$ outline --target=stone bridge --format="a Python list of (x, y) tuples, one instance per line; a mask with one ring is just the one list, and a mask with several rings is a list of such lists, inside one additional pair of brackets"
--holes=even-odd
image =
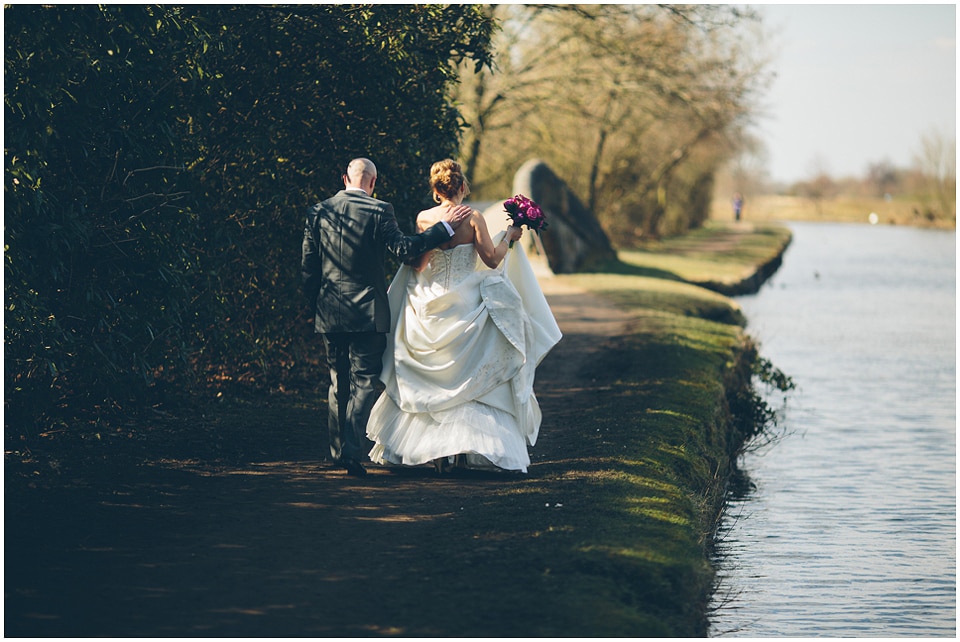
[[(541, 160), (533, 159), (526, 162), (516, 173), (513, 186), (513, 194), (506, 196), (504, 200), (515, 194), (522, 194), (539, 204), (544, 211), (549, 225), (540, 235), (526, 230), (522, 241), (533, 264), (538, 268), (559, 274), (585, 271), (601, 261), (616, 259), (616, 254), (606, 234), (596, 219), (564, 182)], [(501, 200), (481, 209), (493, 235), (503, 229), (508, 217)]]

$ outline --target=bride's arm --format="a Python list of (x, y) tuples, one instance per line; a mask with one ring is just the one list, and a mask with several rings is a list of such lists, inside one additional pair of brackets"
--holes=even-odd
[(518, 227), (511, 226), (507, 228), (507, 233), (499, 244), (495, 246), (488, 230), (485, 220), (481, 214), (476, 211), (469, 221), (475, 232), (474, 244), (481, 259), (489, 268), (496, 268), (504, 258), (509, 248), (509, 240), (518, 240), (522, 234), (522, 230)]

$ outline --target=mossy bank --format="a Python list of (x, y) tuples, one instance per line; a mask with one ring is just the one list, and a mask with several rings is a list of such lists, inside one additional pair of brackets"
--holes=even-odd
[(608, 338), (610, 357), (587, 364), (581, 375), (590, 384), (595, 402), (582, 419), (592, 437), (572, 460), (578, 470), (574, 481), (555, 480), (573, 493), (589, 497), (591, 506), (566, 514), (572, 557), (578, 560), (576, 584), (590, 583), (583, 577), (605, 578), (606, 591), (590, 591), (598, 614), (577, 627), (579, 634), (701, 636), (707, 632), (707, 606), (715, 577), (709, 560), (714, 530), (723, 507), (726, 485), (740, 450), (764, 426), (756, 425), (767, 411), (753, 389), (754, 372), (767, 366), (744, 329), (745, 319), (733, 300), (693, 283), (704, 284), (729, 293), (758, 289), (758, 273), (768, 277), (790, 242), (789, 230), (774, 226), (752, 227), (713, 224), (702, 230), (635, 251), (621, 252), (621, 264), (605, 266), (604, 272), (561, 277), (562, 283), (609, 298), (632, 316), (624, 334)]

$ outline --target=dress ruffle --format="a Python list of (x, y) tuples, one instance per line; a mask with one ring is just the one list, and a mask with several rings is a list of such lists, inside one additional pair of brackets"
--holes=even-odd
[(474, 247), (470, 245), (432, 253), (427, 268), (419, 274), (404, 265), (390, 286), (391, 309), (394, 315), (381, 377), (387, 389), (372, 410), (368, 425), (368, 437), (376, 443), (369, 457), (375, 462), (418, 466), (445, 457), (466, 453), (469, 466), (526, 471), (530, 461), (526, 446), (536, 443), (542, 417), (533, 389), (536, 366), (562, 336), (521, 247), (513, 248), (499, 269), (489, 270), (478, 261)]
[(403, 411), (385, 394), (371, 416), (371, 425), (380, 426), (374, 435), (376, 444), (370, 453), (371, 460), (378, 463), (388, 463), (415, 466), (429, 464), (434, 460), (464, 454), (477, 456), (468, 460), (468, 466), (479, 468), (495, 468), (526, 472), (530, 462), (525, 442), (514, 417), (500, 409), (475, 401), (467, 402), (446, 410), (430, 413), (409, 413)]

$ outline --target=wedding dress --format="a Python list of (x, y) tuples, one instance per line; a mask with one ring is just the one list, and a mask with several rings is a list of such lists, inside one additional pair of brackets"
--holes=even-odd
[(369, 455), (372, 462), (414, 466), (444, 461), (457, 462), (471, 468), (526, 471), (530, 461), (526, 445), (535, 446), (542, 417), (533, 389), (536, 367), (562, 336), (520, 243), (510, 250), (498, 269), (490, 269), (481, 262), (472, 243), (429, 252), (427, 265), (420, 273), (404, 265), (398, 272), (389, 289), (392, 323), (381, 378), (386, 388), (369, 415), (367, 435), (375, 444)]

